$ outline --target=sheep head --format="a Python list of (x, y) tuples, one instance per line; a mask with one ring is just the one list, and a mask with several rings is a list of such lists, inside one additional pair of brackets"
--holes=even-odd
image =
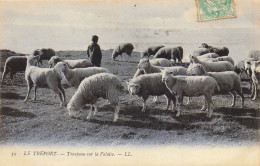
[(112, 58), (115, 62), (116, 57), (119, 55), (117, 51), (115, 49), (112, 54)]
[(133, 83), (129, 82), (131, 83), (127, 83), (129, 93), (132, 95), (136, 95), (139, 91), (141, 86), (139, 84)]
[(81, 113), (81, 108), (76, 107), (74, 103), (69, 102), (67, 106), (67, 110), (69, 111), (69, 116), (72, 118), (74, 118), (78, 117), (78, 114)]
[(141, 70), (142, 68), (142, 70), (147, 69), (150, 65), (149, 59), (141, 59), (138, 65), (137, 64), (137, 68)]
[(187, 70), (187, 74), (190, 75), (205, 75), (206, 73), (205, 69), (204, 69), (203, 65), (199, 64), (190, 64)]
[(31, 55), (28, 55), (26, 56), (27, 60), (27, 64), (34, 66), (36, 66), (37, 63), (39, 59), (39, 55), (35, 56)]
[(167, 88), (171, 91), (171, 87), (176, 83), (177, 80), (178, 79), (173, 76), (174, 73), (171, 71), (169, 71), (166, 69), (163, 70), (161, 70), (162, 78), (162, 82), (164, 82)]

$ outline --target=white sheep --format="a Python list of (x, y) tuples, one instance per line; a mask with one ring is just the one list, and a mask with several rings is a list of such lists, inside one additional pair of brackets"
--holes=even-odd
[(11, 83), (13, 86), (13, 76), (18, 72), (24, 72), (26, 68), (27, 60), (26, 56), (10, 56), (12, 57), (8, 57), (6, 61), (4, 66), (4, 70), (2, 76), (2, 81), (1, 79), (2, 84), (5, 77), (9, 72), (10, 74)]
[(206, 48), (199, 48), (195, 50), (194, 50), (192, 55), (198, 57), (196, 56), (200, 56), (204, 54), (210, 53), (210, 50)]
[(67, 60), (63, 60), (59, 57), (57, 56), (53, 56), (48, 62), (50, 68), (56, 65), (57, 63), (62, 61), (67, 62), (68, 66), (72, 69), (77, 68), (81, 68), (90, 67), (94, 65), (88, 60), (86, 59)]
[(244, 96), (242, 90), (240, 78), (234, 71), (215, 72), (206, 72), (202, 64), (191, 64), (188, 69), (187, 72), (188, 75), (204, 75), (213, 77), (217, 82), (219, 86), (220, 90), (220, 92), (218, 93), (222, 94), (231, 93), (233, 100), (231, 106), (232, 108), (235, 104), (236, 98), (236, 93), (241, 97), (242, 101), (242, 109), (244, 106)]
[(196, 57), (194, 56), (190, 56), (190, 57), (194, 63), (198, 63), (203, 65), (206, 71), (216, 72), (227, 71), (234, 71), (234, 67), (231, 63), (226, 61), (210, 62), (205, 62), (200, 60)]
[[(138, 65), (138, 70), (144, 71), (145, 74), (154, 73), (160, 73), (162, 69), (167, 69), (167, 70), (172, 72), (174, 76), (175, 75), (187, 75), (187, 68), (183, 67), (184, 66), (180, 66), (164, 67), (154, 66), (149, 62), (152, 60), (146, 59), (141, 59)], [(153, 102), (156, 102), (157, 101), (157, 97), (158, 96), (154, 97)]]
[(183, 67), (184, 66), (180, 66), (164, 67), (154, 66), (151, 64), (149, 59), (141, 59), (137, 67), (139, 68), (137, 69), (144, 70), (145, 74), (154, 73), (160, 73), (161, 71), (161, 69), (165, 69), (170, 70), (176, 75), (186, 75), (187, 71), (187, 68)]
[[(176, 116), (179, 117), (181, 113), (181, 109), (183, 98), (183, 96), (199, 96), (204, 95), (205, 97), (205, 103), (207, 103), (207, 108), (208, 110), (207, 117), (211, 118), (211, 117), (213, 113), (214, 106), (212, 101), (212, 97), (215, 91), (219, 91), (219, 88), (217, 83), (215, 79), (209, 76), (173, 76), (165, 70), (162, 70), (162, 80), (170, 91), (176, 95), (177, 101), (177, 112)], [(206, 107), (204, 107), (200, 110), (206, 110)]]
[(208, 53), (204, 54), (200, 56), (197, 57), (204, 58), (215, 58), (219, 57), (219, 55), (215, 53)]
[(257, 98), (257, 92), (260, 79), (260, 61), (252, 61), (251, 64), (251, 68), (250, 66), (252, 73), (251, 77), (252, 81), (252, 92), (251, 94), (252, 100), (256, 100)]
[(145, 112), (146, 108), (146, 101), (149, 97), (150, 95), (154, 96), (158, 96), (165, 95), (167, 99), (167, 106), (166, 110), (168, 110), (169, 106), (172, 100), (173, 101), (175, 105), (175, 97), (169, 90), (162, 81), (161, 82), (162, 77), (161, 73), (151, 73), (153, 74), (149, 74), (141, 75), (137, 77), (130, 80), (130, 82), (127, 82), (128, 88), (129, 93), (132, 95), (137, 95), (142, 98), (143, 102), (143, 105), (142, 112)]
[[(153, 59), (149, 60), (150, 64), (154, 66), (168, 67), (172, 66), (172, 62), (170, 60), (163, 58), (155, 58), (157, 59)], [(145, 74), (143, 70), (137, 69), (137, 70), (133, 77), (134, 78), (142, 74)]]
[(119, 97), (122, 92), (123, 88), (123, 86), (120, 79), (116, 76), (110, 73), (99, 73), (84, 79), (80, 84), (77, 90), (71, 99), (67, 106), (67, 108), (69, 112), (69, 116), (72, 117), (77, 117), (79, 112), (85, 104), (89, 104), (93, 105), (88, 115), (87, 119), (90, 119), (93, 113), (93, 109), (95, 110), (94, 114), (95, 116), (98, 110), (96, 104), (98, 98), (101, 98), (108, 99), (111, 104), (115, 107), (114, 120), (115, 123), (117, 121), (120, 108), (120, 104)]
[(37, 88), (48, 87), (52, 89), (55, 93), (57, 93), (61, 101), (61, 104), (59, 105), (63, 106), (66, 105), (66, 99), (65, 92), (61, 84), (62, 77), (65, 77), (61, 75), (54, 69), (44, 68), (40, 68), (36, 66), (32, 66), (37, 62), (38, 56), (27, 56), (27, 64), (25, 72), (25, 81), (26, 79), (28, 89), (26, 97), (24, 101), (25, 102), (28, 100), (30, 92), (34, 84), (35, 95), (34, 93), (34, 100), (36, 100), (36, 92)]
[(225, 61), (230, 62), (234, 67), (234, 60), (229, 56), (224, 56), (215, 58), (217, 61)]
[(101, 67), (96, 67), (80, 68), (70, 69), (68, 66), (67, 62), (59, 62), (55, 65), (54, 69), (58, 72), (59, 72), (63, 73), (67, 80), (70, 85), (76, 88), (78, 88), (78, 87), (83, 79), (87, 77), (91, 76), (98, 73), (110, 73), (110, 71), (105, 68)]

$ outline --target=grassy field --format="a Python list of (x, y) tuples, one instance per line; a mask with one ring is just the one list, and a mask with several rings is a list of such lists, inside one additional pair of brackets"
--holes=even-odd
[[(32, 101), (33, 92), (31, 92), (31, 97), (28, 102), (23, 103), (27, 90), (26, 83), (24, 79), (24, 73), (19, 73), (15, 75), (15, 85), (10, 85), (9, 76), (1, 86), (1, 131), (0, 144), (22, 144), (43, 145), (47, 144), (70, 145), (82, 144), (89, 145), (119, 145), (132, 144), (137, 145), (150, 144), (154, 145), (169, 144), (192, 145), (236, 145), (255, 144), (259, 142), (259, 128), (260, 124), (259, 101), (253, 101), (249, 98), (248, 83), (244, 82), (242, 83), (245, 96), (245, 108), (241, 110), (241, 99), (237, 96), (236, 106), (232, 108), (230, 107), (232, 99), (230, 95), (220, 95), (212, 97), (216, 107), (212, 118), (208, 119), (205, 112), (200, 111), (204, 97), (193, 97), (191, 104), (183, 106), (183, 111), (181, 116), (176, 118), (174, 113), (170, 111), (165, 111), (166, 103), (164, 97), (159, 97), (157, 103), (152, 103), (152, 96), (147, 102), (147, 112), (141, 114), (142, 103), (140, 98), (136, 96), (132, 96), (125, 91), (120, 98), (122, 102), (118, 122), (113, 123), (114, 109), (101, 98), (99, 102), (99, 114), (89, 121), (85, 120), (89, 107), (85, 106), (86, 112), (81, 119), (73, 119), (69, 117), (66, 107), (59, 107), (59, 97), (51, 90), (46, 88), (38, 89), (38, 97), (37, 101)], [(134, 52), (131, 62), (118, 62), (111, 59), (112, 50), (103, 51), (102, 66), (108, 69), (123, 80), (130, 80), (135, 73), (140, 53)], [(65, 59), (75, 59), (86, 58), (86, 52), (80, 51), (60, 51), (56, 53)], [(15, 54), (6, 51), (1, 51), (1, 70), (7, 57)], [(65, 87), (66, 96), (69, 102), (76, 89), (69, 87)], [(45, 61), (42, 67), (47, 67), (47, 62)], [(188, 100), (184, 97), (184, 103)], [(124, 84), (126, 90), (126, 84)]]

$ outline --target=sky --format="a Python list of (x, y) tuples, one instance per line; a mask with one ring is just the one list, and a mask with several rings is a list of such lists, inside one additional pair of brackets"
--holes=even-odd
[[(0, 46), (1, 49), (8, 49), (22, 53), (29, 53), (38, 48), (52, 48), (56, 50), (87, 50), (87, 45), (91, 43), (91, 36), (95, 34), (99, 36), (99, 42), (102, 49), (107, 49), (114, 48), (118, 43), (131, 42), (135, 45), (135, 51), (141, 51), (147, 46), (160, 44), (167, 45), (182, 45), (187, 55), (201, 43), (206, 42), (212, 45), (221, 46), (229, 46), (237, 51), (233, 53), (245, 52), (250, 52), (246, 49), (259, 49), (260, 30), (260, 0), (235, 0), (236, 8), (237, 18), (206, 22), (197, 22), (197, 13), (195, 0), (188, 0), (136, 1), (111, 1), (93, 1), (68, 1), (64, 2), (60, 1), (53, 2), (49, 1), (43, 2), (32, 2), (28, 1), (18, 2), (0, 2), (0, 35), (1, 39)], [(239, 50), (235, 49), (239, 46)]]

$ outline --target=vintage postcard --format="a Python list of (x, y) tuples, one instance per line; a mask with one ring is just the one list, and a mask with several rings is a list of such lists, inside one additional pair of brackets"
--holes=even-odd
[(219, 166), (240, 165), (253, 166), (260, 165), (259, 150), (260, 112), (259, 105), (260, 46), (260, 0), (139, 0), (118, 0), (37, 1), (0, 1), (0, 64), (1, 69), (0, 128), (0, 166), (24, 165), (28, 166), (49, 165), (77, 166), (88, 165), (144, 165)]

